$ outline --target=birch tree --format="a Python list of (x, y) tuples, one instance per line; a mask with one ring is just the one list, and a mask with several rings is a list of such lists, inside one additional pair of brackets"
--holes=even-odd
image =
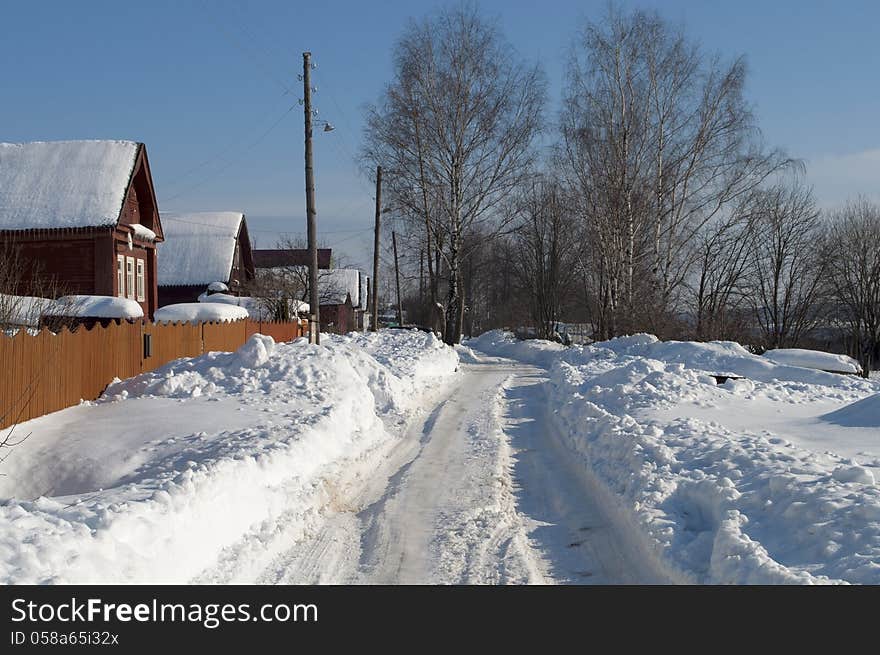
[(765, 150), (753, 115), (743, 95), (747, 67), (741, 58), (728, 63), (708, 55), (652, 12), (611, 10), (603, 23), (589, 23), (577, 36), (569, 58), (561, 119), (562, 137), (560, 152), (567, 178), (580, 195), (584, 222), (588, 223), (599, 285), (600, 337), (610, 337), (622, 330), (653, 329), (675, 309), (678, 294), (697, 258), (696, 235), (715, 218), (725, 213), (773, 174), (791, 163), (780, 152)]
[(368, 111), (365, 151), (367, 158), (389, 170), (389, 197), (416, 220), (424, 220), (426, 240), (431, 239), (436, 256), (431, 274), (440, 278), (439, 262), (446, 288), (444, 340), (452, 345), (460, 340), (463, 305), (461, 267), (470, 254), (464, 236), (472, 231), (490, 235), (498, 226), (500, 205), (523, 182), (533, 160), (533, 143), (539, 131), (546, 84), (540, 68), (522, 63), (494, 26), (483, 19), (472, 5), (444, 10), (424, 20), (411, 22), (395, 48), (393, 81), (388, 85), (378, 106)]

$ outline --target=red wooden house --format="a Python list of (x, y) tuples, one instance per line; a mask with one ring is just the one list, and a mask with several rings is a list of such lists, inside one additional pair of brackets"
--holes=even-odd
[(159, 306), (187, 302), (197, 302), (199, 295), (205, 292), (208, 285), (217, 282), (225, 284), (231, 294), (240, 295), (247, 290), (247, 286), (255, 277), (254, 263), (245, 215), (240, 212), (216, 212), (174, 213), (166, 212), (164, 216), (166, 241), (159, 247), (158, 259), (159, 281)]
[(157, 273), (156, 244), (164, 239), (144, 143), (126, 141), (63, 141), (13, 144), (0, 143), (0, 245), (17, 250), (19, 259), (24, 264), (21, 295), (29, 295), (29, 286), (36, 287), (36, 277), (54, 280), (61, 295), (77, 294), (115, 296), (132, 299), (140, 304), (145, 316), (151, 317), (157, 306)]

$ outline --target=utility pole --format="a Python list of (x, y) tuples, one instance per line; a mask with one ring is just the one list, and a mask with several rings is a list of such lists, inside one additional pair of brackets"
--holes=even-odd
[(378, 291), (380, 234), (381, 200), (381, 190), (382, 170), (381, 166), (377, 166), (376, 180), (375, 217), (373, 270), (371, 308), (372, 313), (371, 330), (375, 332), (379, 330), (378, 321)]
[(396, 240), (396, 232), (392, 231), (392, 235), (395, 269), (397, 306), (397, 317), (399, 326), (403, 325), (401, 300), (400, 291), (400, 287), (399, 270), (397, 249)]
[(311, 52), (303, 52), (304, 111), (305, 125), (305, 174), (306, 196), (307, 226), (309, 274), (309, 293), (310, 319), (309, 342), (315, 344), (320, 344), (320, 316), (318, 286), (318, 266), (316, 224), (315, 191), (312, 149), (312, 116), (310, 75), (311, 65), (310, 60)]

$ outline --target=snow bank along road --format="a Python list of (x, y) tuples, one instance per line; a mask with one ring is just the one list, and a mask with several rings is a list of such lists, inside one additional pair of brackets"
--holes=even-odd
[(32, 436), (9, 457), (0, 486), (0, 580), (13, 583), (132, 582), (386, 583), (665, 582), (621, 537), (584, 486), (584, 480), (547, 428), (544, 372), (534, 366), (463, 352), (468, 362), (430, 336), (414, 332), (332, 338), (320, 349), (302, 341), (281, 345), (258, 335), (235, 354), (214, 353), (173, 363), (154, 372), (112, 385), (102, 399), (20, 425)]
[(542, 370), (508, 361), (491, 359), (466, 364), (430, 414), (413, 424), (376, 476), (365, 487), (352, 489), (336, 501), (342, 508), (313, 536), (269, 564), (259, 581), (293, 583), (531, 583), (564, 582), (586, 583), (659, 582), (662, 578), (642, 564), (642, 559), (629, 551), (560, 452), (546, 430)]
[[(644, 333), (568, 350), (550, 342), (516, 342), (509, 334), (493, 331), (468, 344), (483, 351), (542, 364), (548, 371), (547, 408), (567, 453), (593, 485), (595, 497), (631, 541), (642, 543), (649, 559), (675, 581), (722, 583), (880, 583), (880, 383), (851, 376), (836, 375), (757, 357), (735, 342), (662, 342)], [(712, 374), (739, 377), (718, 385)]]
[[(0, 583), (164, 582), (355, 583), (630, 583), (769, 583), (880, 582), (880, 382), (830, 374), (755, 357), (736, 343), (661, 342), (646, 334), (570, 349), (546, 342), (516, 342), (509, 334), (493, 331), (454, 351), (429, 334), (390, 332), (329, 338), (320, 348), (301, 340), (283, 345), (257, 334), (236, 353), (208, 353), (110, 386), (102, 399), (31, 421), (16, 429), (31, 436), (3, 462), (0, 479)], [(740, 377), (717, 385), (712, 373)]]

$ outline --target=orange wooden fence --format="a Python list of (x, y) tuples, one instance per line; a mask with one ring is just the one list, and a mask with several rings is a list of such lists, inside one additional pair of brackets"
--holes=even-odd
[[(78, 404), (82, 400), (95, 400), (115, 377), (124, 379), (159, 367), (175, 359), (194, 356), (213, 351), (234, 351), (256, 333), (266, 334), (278, 341), (290, 341), (308, 333), (308, 321), (278, 322), (247, 321), (193, 324), (183, 323), (111, 322), (106, 328), (98, 325), (91, 329), (81, 327), (72, 332), (65, 327), (55, 334), (45, 328), (33, 336), (23, 329), (11, 337), (0, 332), (0, 428)], [(149, 339), (149, 356), (144, 346)]]

